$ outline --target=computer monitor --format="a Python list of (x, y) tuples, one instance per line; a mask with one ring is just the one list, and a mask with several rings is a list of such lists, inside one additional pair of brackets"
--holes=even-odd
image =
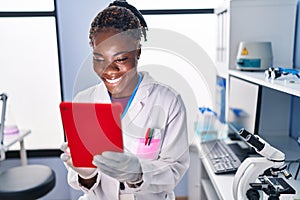
[(233, 131), (237, 133), (241, 128), (244, 128), (251, 133), (258, 134), (261, 102), (261, 86), (250, 82), (246, 81), (234, 76), (230, 76), (229, 79), (228, 108), (229, 106), (228, 115), (227, 121), (229, 126)]

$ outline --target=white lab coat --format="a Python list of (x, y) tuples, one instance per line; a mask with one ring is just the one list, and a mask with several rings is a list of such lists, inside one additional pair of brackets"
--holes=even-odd
[[(124, 194), (129, 193), (133, 193), (136, 200), (150, 200), (175, 199), (174, 188), (181, 179), (189, 166), (189, 154), (185, 107), (180, 96), (176, 91), (153, 80), (147, 72), (140, 72), (143, 76), (142, 81), (132, 102), (126, 114), (122, 120), (123, 141), (125, 150), (134, 154), (139, 157), (143, 173), (143, 184), (137, 188), (129, 188), (125, 183), (125, 190), (120, 190), (118, 181), (104, 174), (99, 171), (96, 184), (89, 190), (80, 186), (77, 173), (70, 168), (68, 174), (68, 182), (73, 188), (82, 190), (86, 193), (79, 199), (100, 200), (118, 200)], [(111, 103), (105, 84), (101, 83), (81, 92), (75, 97), (74, 101), (85, 102), (92, 102)], [(145, 135), (147, 128), (154, 128), (154, 138), (151, 142), (150, 146), (145, 146), (144, 141)]]

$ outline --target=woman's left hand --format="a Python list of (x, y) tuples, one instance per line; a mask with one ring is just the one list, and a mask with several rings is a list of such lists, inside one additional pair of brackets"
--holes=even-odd
[(120, 181), (121, 182), (134, 182), (141, 181), (142, 179), (142, 170), (141, 165), (138, 158), (136, 156), (123, 153), (107, 151), (99, 155), (94, 156), (93, 163), (94, 165), (98, 167), (100, 171)]

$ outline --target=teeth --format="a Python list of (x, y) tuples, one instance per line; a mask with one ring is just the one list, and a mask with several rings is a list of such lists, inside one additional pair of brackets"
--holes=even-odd
[(120, 77), (116, 79), (106, 79), (106, 80), (108, 83), (113, 84), (121, 80), (122, 77)]

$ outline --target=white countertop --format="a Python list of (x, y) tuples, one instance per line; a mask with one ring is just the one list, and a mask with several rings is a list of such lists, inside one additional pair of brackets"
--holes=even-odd
[[(232, 187), (234, 179), (235, 174), (215, 174), (210, 166), (206, 156), (200, 153), (202, 152), (200, 143), (195, 143), (191, 146), (193, 150), (193, 151), (197, 151), (203, 165), (207, 173), (209, 179), (218, 197), (218, 199), (225, 200), (233, 200), (233, 191)], [(294, 187), (295, 190), (297, 190), (296, 194), (282, 194), (279, 199), (290, 200), (296, 198), (300, 198), (300, 190), (299, 192), (300, 187), (299, 174), (298, 176), (298, 180), (285, 180)], [(289, 143), (284, 142), (279, 146), (284, 146)], [(277, 144), (279, 138), (275, 137), (277, 138), (273, 138), (276, 142)], [(268, 199), (266, 195), (264, 195), (264, 199)], [(290, 153), (292, 152), (288, 152), (289, 156), (288, 156), (290, 159)], [(207, 180), (202, 180), (202, 185), (205, 181)], [(291, 139), (286, 140), (291, 142)], [(294, 171), (292, 175), (295, 175)], [(293, 150), (292, 148), (291, 151)]]

